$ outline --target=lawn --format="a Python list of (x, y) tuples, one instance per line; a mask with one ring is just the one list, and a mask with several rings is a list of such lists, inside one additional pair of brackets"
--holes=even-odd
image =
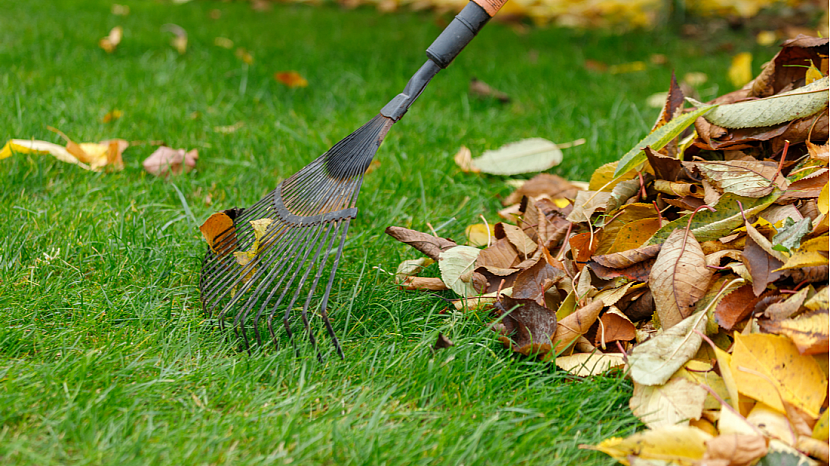
[[(431, 294), (399, 291), (390, 275), (400, 261), (420, 255), (383, 234), (385, 226), (401, 225), (463, 241), (464, 228), (484, 215), (491, 223), (508, 188), (503, 178), (461, 173), (451, 157), (464, 144), (476, 154), (528, 136), (562, 142), (585, 138), (587, 143), (565, 151), (565, 161), (550, 172), (585, 181), (599, 164), (616, 160), (648, 131), (658, 112), (645, 104), (647, 96), (667, 89), (671, 73), (705, 72), (710, 79), (697, 88), (703, 101), (733, 89), (725, 78), (732, 52), (755, 51), (755, 69), (776, 51), (753, 44), (749, 33), (722, 31), (702, 42), (682, 38), (671, 28), (620, 35), (492, 24), (431, 85), (389, 136), (377, 155), (380, 166), (367, 176), (331, 298), (332, 319), (347, 356), (342, 361), (329, 351), (322, 364), (305, 345), (267, 349), (249, 356), (223, 337), (202, 312), (196, 284), (205, 246), (196, 227), (214, 211), (252, 204), (280, 182), (376, 114), (425, 60), (423, 52), (441, 28), (432, 13), (379, 14), (375, 10), (278, 4), (269, 12), (253, 12), (247, 3), (196, 1), (180, 5), (157, 1), (122, 0), (132, 9), (127, 17), (110, 14), (110, 0), (0, 0), (0, 136), (61, 141), (47, 126), (57, 127), (79, 142), (117, 137), (139, 142), (124, 153), (126, 169), (115, 173), (92, 173), (44, 156), (16, 155), (0, 162), (0, 395), (0, 459), (5, 464), (552, 464), (609, 464), (609, 457), (577, 447), (634, 431), (639, 424), (626, 407), (631, 384), (620, 376), (574, 381), (549, 364), (516, 356), (498, 343), (484, 313), (445, 313), (445, 302)], [(140, 162), (154, 150), (153, 141), (200, 151), (197, 171), (165, 181), (144, 173)], [(512, 96), (510, 104), (470, 97), (466, 89), (473, 75)], [(181, 56), (170, 46), (164, 23), (176, 23), (189, 32), (189, 50)], [(586, 69), (587, 59), (612, 65), (644, 61), (645, 71), (617, 74)], [(309, 87), (289, 89), (273, 79), (274, 71), (296, 70), (309, 80)], [(124, 27), (124, 40), (111, 56), (96, 45), (116, 24)], [(253, 54), (251, 66), (213, 42), (224, 36)], [(430, 349), (440, 330), (456, 344), (435, 354)], [(101, 119), (112, 109), (123, 110), (122, 118), (106, 124)], [(651, 64), (650, 54), (664, 54), (667, 64)]]

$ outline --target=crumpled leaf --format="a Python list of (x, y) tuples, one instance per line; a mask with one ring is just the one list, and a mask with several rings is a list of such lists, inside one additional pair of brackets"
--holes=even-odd
[(439, 261), (439, 255), (444, 251), (457, 246), (454, 241), (444, 238), (437, 237), (424, 233), (418, 231), (396, 226), (391, 226), (386, 228), (385, 233), (399, 241), (409, 245), (422, 252), (435, 261)]
[(681, 377), (674, 377), (664, 384), (655, 386), (643, 385), (635, 382), (633, 394), (629, 402), (632, 413), (651, 429), (658, 429), (662, 427), (677, 425), (688, 426), (690, 420), (700, 418), (707, 394), (706, 390), (696, 383)]
[(813, 358), (801, 354), (789, 338), (777, 335), (759, 334), (742, 335), (735, 332), (735, 343), (732, 356), (731, 370), (739, 391), (743, 395), (762, 402), (781, 412), (785, 411), (782, 400), (792, 404), (815, 418), (819, 417), (819, 410), (827, 393), (827, 378)]
[(802, 238), (812, 230), (812, 225), (809, 218), (803, 218), (797, 222), (787, 218), (784, 224), (776, 233), (771, 240), (774, 246), (780, 245), (788, 250), (794, 250), (799, 248)]
[(240, 215), (243, 209), (230, 209), (212, 214), (200, 227), (201, 232), (210, 249), (221, 256), (224, 256), (237, 248), (237, 241), (234, 226), (234, 219)]
[(480, 294), (480, 291), (475, 288), (473, 284), (473, 276), (476, 260), (481, 250), (477, 248), (466, 246), (456, 246), (439, 253), (438, 262), (442, 280), (448, 287), (461, 296), (474, 296)]
[(472, 167), (484, 173), (499, 175), (511, 175), (544, 171), (561, 163), (563, 155), (558, 146), (554, 143), (542, 138), (531, 138), (501, 146), (498, 150), (487, 151), (480, 157), (472, 160)]
[(545, 355), (551, 351), (553, 341), (552, 337), (556, 331), (557, 327), (556, 313), (531, 299), (517, 299), (502, 295), (502, 310), (507, 313), (502, 321), (505, 335), (499, 338), (505, 345), (513, 347), (514, 351), (525, 355), (534, 354)]
[(696, 354), (702, 341), (701, 336), (693, 331), (695, 329), (702, 333), (705, 329), (706, 320), (703, 311), (688, 317), (679, 323), (638, 346), (634, 347), (629, 358), (630, 373), (633, 380), (644, 385), (659, 385), (664, 383), (681, 367)]
[(588, 332), (596, 320), (603, 307), (603, 302), (596, 298), (595, 300), (580, 308), (560, 321), (557, 327), (554, 342), (556, 343), (555, 352), (561, 352), (567, 348), (578, 338)]
[(421, 257), (423, 258), (404, 260), (398, 266), (395, 275), (395, 284), (403, 284), (406, 279), (417, 275), (426, 267), (434, 263), (433, 259)]
[(784, 275), (778, 270), (783, 264), (781, 261), (771, 255), (756, 243), (755, 239), (749, 234), (746, 239), (746, 244), (742, 254), (742, 261), (752, 278), (752, 288), (755, 295), (759, 297), (769, 284), (777, 280)]
[(645, 147), (650, 147), (654, 150), (659, 150), (681, 133), (699, 117), (706, 114), (717, 106), (706, 106), (702, 105), (696, 110), (677, 117), (672, 120), (651, 133), (643, 139), (633, 148), (625, 154), (620, 160), (614, 174), (615, 178), (620, 176), (626, 173), (645, 161), (647, 157), (645, 153)]
[(760, 435), (732, 434), (725, 434), (706, 441), (707, 450), (704, 456), (704, 461), (712, 461), (726, 461), (728, 466), (739, 466), (750, 465), (756, 460), (767, 454), (768, 448), (768, 440), (764, 437)]
[[(788, 92), (781, 93), (761, 99), (722, 105), (705, 116), (706, 120), (715, 125), (725, 128), (732, 128), (765, 127), (813, 115), (828, 104), (828, 76), (810, 84)], [(691, 99), (687, 99), (695, 106), (704, 105)]]
[(169, 174), (177, 175), (188, 172), (195, 168), (198, 157), (198, 152), (196, 148), (189, 151), (182, 149), (173, 149), (165, 146), (161, 146), (143, 162), (143, 166), (146, 171), (152, 175), (166, 178)]
[(655, 244), (632, 249), (630, 249), (610, 254), (593, 256), (592, 260), (605, 267), (619, 269), (629, 267), (656, 257), (662, 248), (662, 244)]
[(692, 233), (681, 230), (675, 230), (666, 240), (651, 270), (649, 278), (649, 286), (653, 294), (658, 315), (663, 328), (668, 329), (675, 325), (692, 314), (695, 309), (695, 303), (705, 295), (714, 270), (706, 267), (706, 261), (702, 249)]

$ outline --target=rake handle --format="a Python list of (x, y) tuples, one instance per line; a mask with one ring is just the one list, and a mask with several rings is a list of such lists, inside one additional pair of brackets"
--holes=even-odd
[(380, 114), (395, 122), (401, 119), (411, 105), (418, 97), (432, 78), (442, 69), (446, 68), (492, 17), (508, 0), (472, 0), (464, 8), (442, 32), (430, 46), (425, 53), (429, 59), (412, 77), (407, 84), (403, 92), (399, 94), (383, 107)]
[(508, 0), (471, 0), (435, 40), (426, 51), (428, 58), (443, 69), (447, 67), (453, 60)]

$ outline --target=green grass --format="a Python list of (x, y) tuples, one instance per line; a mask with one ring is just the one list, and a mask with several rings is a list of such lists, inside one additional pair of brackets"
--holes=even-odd
[[(164, 140), (170, 146), (200, 149), (198, 170), (166, 181), (144, 174), (140, 163), (154, 148), (144, 144), (127, 149), (124, 172), (97, 175), (43, 156), (18, 155), (0, 162), (0, 458), (4, 464), (556, 464), (609, 464), (608, 457), (577, 446), (632, 432), (638, 425), (627, 409), (630, 382), (614, 377), (575, 382), (548, 364), (513, 356), (486, 328), (487, 315), (442, 313), (444, 302), (431, 294), (398, 291), (387, 272), (418, 253), (382, 234), (392, 224), (427, 230), (430, 222), (443, 235), (462, 240), (464, 227), (484, 215), (492, 222), (507, 188), (500, 178), (462, 174), (451, 159), (462, 143), (477, 153), (524, 137), (541, 136), (561, 143), (584, 137), (588, 143), (566, 151), (564, 163), (551, 172), (586, 180), (597, 165), (617, 159), (646, 133), (657, 112), (644, 106), (647, 95), (667, 89), (670, 72), (706, 71), (711, 80), (700, 88), (704, 100), (731, 90), (724, 78), (730, 59), (721, 46), (728, 41), (750, 49), (755, 47), (735, 33), (704, 44), (686, 41), (668, 31), (621, 35), (536, 28), (522, 35), (502, 24), (491, 24), (431, 86), (392, 132), (377, 156), (382, 166), (367, 176), (332, 298), (334, 323), (348, 357), (343, 362), (331, 354), (322, 365), (303, 344), (296, 355), (283, 335), (283, 350), (248, 355), (237, 351), (202, 315), (196, 285), (204, 247), (196, 226), (215, 210), (252, 204), (279, 182), (376, 114), (424, 60), (423, 51), (440, 30), (433, 15), (277, 5), (268, 13), (253, 12), (245, 3), (202, 2), (174, 5), (156, 1), (122, 0), (132, 8), (127, 18), (110, 15), (110, 1), (0, 1), (0, 136), (60, 141), (46, 126), (58, 127), (79, 142), (119, 137), (134, 141)], [(667, 55), (670, 63), (638, 73), (615, 75), (587, 71), (582, 64), (586, 58), (616, 64), (647, 59), (652, 52)], [(513, 96), (509, 105), (469, 98), (465, 90), (472, 75)], [(187, 55), (178, 56), (159, 26), (168, 22), (184, 26), (191, 40)], [(107, 56), (96, 44), (115, 24), (125, 27), (124, 39), (116, 53)], [(310, 81), (306, 89), (287, 89), (271, 77), (280, 70), (297, 70)], [(219, 35), (252, 52), (255, 62), (248, 68), (232, 52), (212, 45)], [(433, 355), (429, 349), (439, 331), (448, 335), (456, 346)], [(104, 125), (101, 117), (113, 108), (124, 110), (123, 118)], [(212, 129), (239, 122), (245, 126), (230, 135)], [(759, 50), (762, 61), (772, 57), (774, 50)], [(221, 10), (221, 19), (209, 19), (213, 8)]]

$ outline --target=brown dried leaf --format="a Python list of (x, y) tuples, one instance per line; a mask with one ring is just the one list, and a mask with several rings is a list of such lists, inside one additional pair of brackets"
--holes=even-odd
[(421, 290), (440, 291), (447, 290), (450, 288), (439, 278), (429, 277), (406, 276), (403, 279), (399, 285), (401, 289), (408, 290)]
[(503, 200), (505, 206), (520, 202), (523, 196), (527, 196), (533, 198), (544, 195), (552, 199), (561, 198), (573, 199), (581, 190), (566, 180), (556, 175), (544, 173), (540, 173), (529, 180)]
[(716, 323), (726, 330), (732, 330), (736, 324), (747, 318), (753, 311), (760, 298), (754, 294), (751, 285), (743, 285), (725, 296), (720, 301), (717, 305), (714, 312), (714, 319)]
[(519, 299), (503, 296), (501, 303), (497, 303), (497, 310), (507, 313), (502, 321), (506, 335), (499, 338), (506, 346), (512, 347), (514, 351), (525, 355), (532, 354), (547, 354), (552, 348), (552, 337), (557, 330), (556, 313), (530, 299)]
[(685, 170), (680, 160), (676, 158), (663, 155), (655, 151), (650, 147), (646, 147), (645, 152), (650, 165), (654, 171), (657, 180), (663, 180), (673, 182), (686, 177)]
[(143, 167), (148, 173), (165, 178), (171, 174), (178, 175), (182, 173), (186, 173), (195, 168), (198, 157), (198, 153), (196, 149), (186, 151), (183, 149), (173, 149), (165, 146), (161, 146), (143, 162)]
[(564, 350), (574, 342), (579, 337), (587, 333), (596, 320), (603, 307), (603, 302), (597, 299), (578, 309), (574, 312), (563, 319), (558, 326), (554, 338), (554, 342), (556, 342), (555, 352), (560, 352)]
[(776, 270), (781, 267), (783, 263), (769, 254), (756, 243), (751, 236), (747, 236), (746, 245), (742, 254), (742, 261), (752, 278), (752, 288), (755, 295), (760, 296), (762, 292), (766, 289), (767, 285), (777, 280), (783, 276), (782, 272)]
[(595, 345), (605, 348), (607, 344), (617, 341), (629, 341), (634, 339), (636, 335), (636, 329), (634, 325), (625, 314), (614, 308), (604, 314), (600, 319), (600, 325), (595, 338)]
[(527, 258), (535, 252), (537, 248), (537, 243), (527, 236), (522, 229), (516, 226), (508, 224), (500, 223), (502, 231), (508, 240), (523, 257)]
[(723, 434), (706, 441), (706, 450), (703, 463), (709, 465), (713, 465), (715, 461), (724, 461), (726, 466), (747, 466), (754, 463), (758, 459), (765, 456), (768, 450), (768, 440), (765, 436), (758, 435), (734, 434)]
[(496, 99), (503, 103), (509, 103), (511, 99), (508, 95), (503, 92), (494, 89), (484, 82), (473, 77), (470, 82), (469, 91), (471, 95), (481, 98), (489, 98), (491, 97)]
[(626, 268), (653, 258), (656, 258), (662, 247), (662, 244), (655, 244), (604, 255), (597, 255), (592, 257), (592, 260), (604, 267), (618, 269)]
[(604, 280), (607, 280), (619, 277), (623, 277), (640, 282), (648, 282), (651, 271), (656, 259), (650, 259), (636, 263), (628, 267), (617, 269), (605, 267), (593, 261), (587, 264), (597, 277)]
[(543, 306), (545, 305), (545, 291), (555, 284), (558, 280), (565, 276), (564, 272), (551, 266), (541, 256), (534, 265), (520, 272), (512, 286), (513, 290), (512, 297), (518, 299), (530, 299)]
[(482, 250), (476, 262), (476, 267), (493, 267), (501, 269), (506, 269), (514, 267), (519, 261), (519, 255), (515, 248), (506, 237), (497, 240), (488, 248)]
[(666, 329), (670, 328), (692, 314), (695, 309), (694, 305), (706, 293), (713, 271), (706, 267), (705, 258), (702, 250), (693, 233), (678, 229), (670, 234), (657, 257), (649, 276), (649, 282), (654, 298), (657, 311), (662, 326)]
[(402, 227), (391, 226), (386, 228), (385, 232), (397, 240), (411, 246), (425, 254), (432, 259), (437, 261), (441, 252), (445, 251), (458, 245), (453, 241), (445, 238), (435, 237), (431, 235)]

